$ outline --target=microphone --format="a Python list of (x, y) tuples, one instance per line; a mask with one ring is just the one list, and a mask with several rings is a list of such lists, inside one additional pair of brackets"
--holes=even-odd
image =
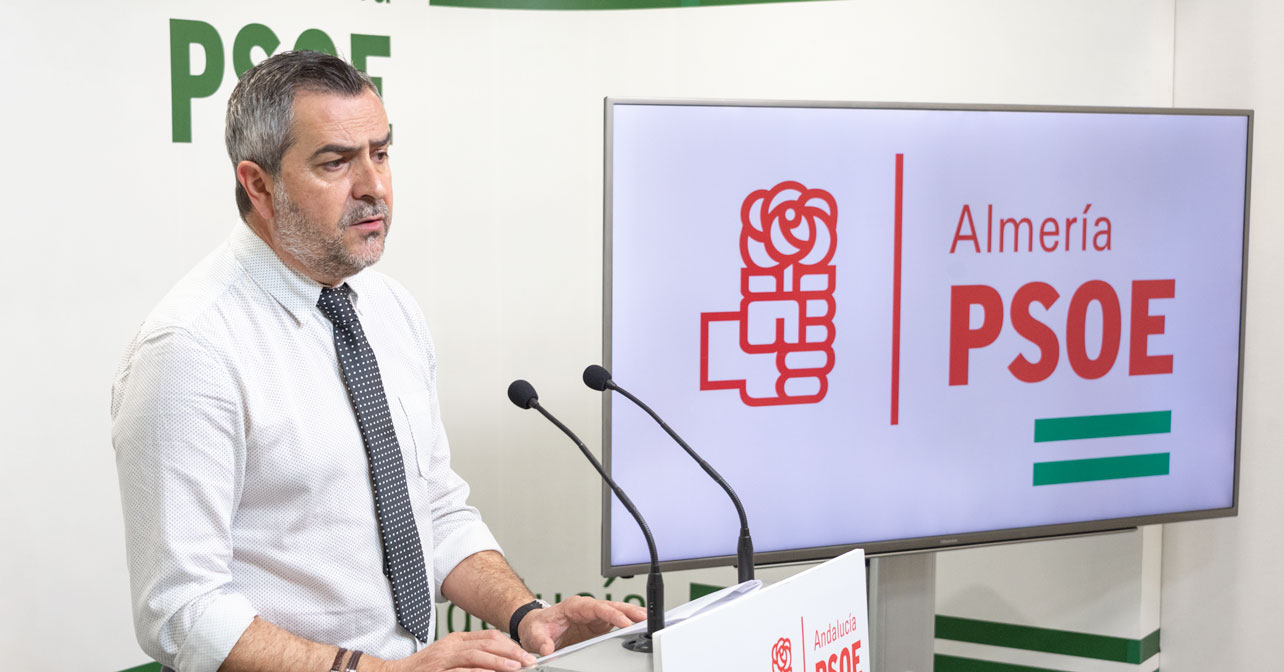
[(508, 389), (508, 398), (521, 409), (534, 408), (570, 438), (577, 446), (598, 472), (639, 525), (647, 543), (650, 556), (650, 566), (647, 584), (647, 633), (624, 641), (623, 646), (629, 650), (648, 653), (652, 651), (652, 636), (664, 627), (664, 592), (656, 546), (650, 528), (636, 507), (579, 438), (574, 433), (539, 404), (535, 389), (529, 382), (520, 379), (512, 381)]
[(745, 511), (738, 497), (728, 482), (709, 464), (702, 458), (648, 406), (632, 394), (614, 382), (609, 371), (601, 366), (594, 364), (587, 367), (583, 373), (583, 381), (590, 388), (598, 391), (613, 390), (618, 392), (638, 406), (654, 419), (669, 436), (675, 440), (708, 475), (726, 491), (735, 507), (740, 519), (741, 529), (737, 549), (737, 566), (739, 583), (754, 579), (753, 546)]

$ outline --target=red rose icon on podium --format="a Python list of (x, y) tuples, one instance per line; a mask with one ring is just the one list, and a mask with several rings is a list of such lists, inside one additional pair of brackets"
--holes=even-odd
[(738, 389), (742, 403), (751, 406), (816, 403), (826, 397), (828, 375), (834, 365), (835, 266), (831, 263), (836, 247), (837, 206), (834, 197), (825, 190), (808, 188), (797, 182), (785, 181), (768, 190), (753, 191), (741, 206), (740, 254), (744, 265), (740, 274), (741, 297), (738, 311), (701, 313), (701, 390)]
[(787, 638), (780, 638), (772, 648), (772, 672), (792, 672), (792, 659), (791, 640)]

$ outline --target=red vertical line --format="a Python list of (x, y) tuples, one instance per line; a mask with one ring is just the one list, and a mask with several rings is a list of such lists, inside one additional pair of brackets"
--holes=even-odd
[(899, 390), (900, 344), (901, 281), (903, 181), (903, 154), (896, 154), (895, 192), (894, 254), (893, 267), (892, 345), (891, 360), (891, 412), (890, 425), (897, 425), (899, 421)]
[(802, 669), (806, 671), (806, 662), (805, 658), (807, 645), (806, 643), (805, 632), (804, 617), (800, 616), (800, 649), (802, 653)]

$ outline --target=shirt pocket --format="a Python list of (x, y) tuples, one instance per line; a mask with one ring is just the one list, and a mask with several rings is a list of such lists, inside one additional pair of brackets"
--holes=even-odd
[(430, 477), (432, 452), (437, 428), (433, 421), (431, 407), (431, 396), (426, 392), (412, 392), (398, 396), (398, 402), (409, 430), (409, 446), (403, 447), (403, 456), (408, 462), (412, 461), (419, 476), (425, 479)]

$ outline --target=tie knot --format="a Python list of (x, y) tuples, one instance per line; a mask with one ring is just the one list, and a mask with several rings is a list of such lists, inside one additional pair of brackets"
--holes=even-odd
[(317, 306), (330, 321), (337, 325), (343, 325), (358, 321), (349, 297), (350, 289), (346, 283), (335, 288), (323, 287)]

